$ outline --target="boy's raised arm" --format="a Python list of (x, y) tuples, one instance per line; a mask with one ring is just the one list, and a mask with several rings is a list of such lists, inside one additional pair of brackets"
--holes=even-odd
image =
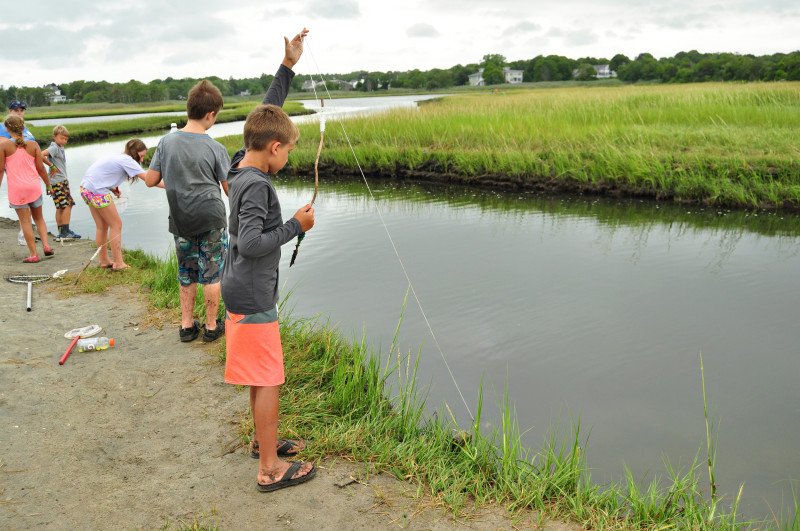
[(272, 104), (282, 106), (288, 94), (291, 82), (294, 76), (292, 69), (297, 63), (302, 55), (303, 51), (303, 40), (307, 35), (310, 30), (304, 29), (291, 40), (284, 36), (285, 46), (285, 56), (265, 96), (262, 101), (262, 104)]

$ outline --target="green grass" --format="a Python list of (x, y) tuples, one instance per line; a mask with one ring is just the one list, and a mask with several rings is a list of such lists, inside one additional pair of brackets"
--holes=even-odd
[[(795, 493), (793, 513), (783, 511), (771, 521), (741, 521), (736, 514), (741, 491), (731, 499), (714, 490), (715, 448), (703, 390), (709, 457), (704, 463), (698, 455), (688, 467), (675, 467), (666, 462), (666, 475), (645, 483), (628, 472), (618, 483), (594, 485), (585, 460), (589, 438), (582, 438), (580, 419), (572, 419), (566, 432), (556, 420), (538, 450), (525, 447), (507, 386), (498, 400), (500, 426), (488, 432), (481, 429), (484, 399), (482, 385), (473, 422), (464, 430), (456, 424), (447, 404), (433, 415), (427, 414), (426, 401), (417, 386), (418, 355), (398, 351), (399, 324), (389, 353), (374, 352), (364, 337), (348, 340), (330, 325), (315, 318), (293, 317), (284, 298), (280, 308), (286, 379), (281, 391), (281, 436), (312, 441), (302, 457), (306, 460), (333, 457), (372, 463), (375, 471), (389, 473), (451, 512), (454, 518), (466, 517), (487, 505), (497, 505), (521, 517), (535, 510), (540, 518), (566, 519), (578, 522), (588, 529), (685, 529), (742, 530), (751, 529), (800, 530), (800, 505)], [(175, 311), (178, 307), (175, 259), (161, 260), (140, 251), (126, 251), (125, 260), (136, 268), (122, 277), (97, 269), (87, 271), (76, 289), (95, 292), (121, 280), (139, 286), (150, 299), (153, 307)], [(248, 444), (254, 427), (247, 406), (243, 407), (239, 423), (240, 445)], [(197, 522), (180, 523), (180, 530), (201, 528)], [(213, 345), (221, 350), (220, 359), (224, 359), (224, 346)], [(705, 463), (709, 478), (702, 480)]]
[[(560, 188), (601, 193), (620, 193), (723, 206), (750, 207), (800, 207), (800, 83), (707, 83), (682, 85), (567, 87), (507, 90), (499, 94), (467, 93), (440, 99), (416, 109), (408, 109), (335, 123), (329, 119), (320, 165), (321, 172), (353, 172), (357, 166), (341, 125), (345, 128), (358, 160), (367, 173), (404, 174), (420, 177), (441, 175), (461, 182), (496, 186)], [(288, 162), (298, 172), (312, 170), (320, 131), (315, 124), (301, 125), (301, 140)], [(226, 146), (241, 146), (241, 139), (231, 139)]]
[(116, 115), (117, 114), (132, 114), (185, 111), (186, 107), (185, 102), (170, 102), (139, 104), (116, 104), (104, 103), (59, 105), (43, 107), (34, 107), (27, 109), (25, 119), (31, 120), (83, 117)]
[[(72, 123), (67, 125), (70, 135), (70, 143), (76, 143), (85, 142), (113, 136), (126, 135), (136, 135), (147, 132), (168, 130), (171, 123), (177, 123), (180, 128), (186, 124), (186, 116), (168, 115), (170, 116), (153, 116), (119, 120), (99, 122)], [(217, 123), (223, 123), (244, 120), (249, 112), (261, 102), (251, 102), (247, 101), (228, 105), (220, 113), (217, 119)], [(48, 144), (52, 136), (53, 126), (28, 126), (31, 133), (43, 144)], [(285, 105), (286, 112), (293, 116), (308, 113), (300, 103), (290, 102)], [(143, 110), (140, 112), (154, 112), (151, 110)]]

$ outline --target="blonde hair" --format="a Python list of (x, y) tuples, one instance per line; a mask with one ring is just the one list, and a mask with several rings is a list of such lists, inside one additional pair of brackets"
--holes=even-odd
[(14, 115), (10, 115), (5, 119), (4, 124), (9, 132), (14, 138), (16, 145), (22, 147), (26, 146), (26, 141), (23, 136), (24, 134), (24, 120), (18, 116)]
[(65, 126), (60, 124), (56, 125), (53, 129), (53, 136), (61, 135), (68, 136), (69, 136), (69, 132)]
[(267, 105), (260, 105), (248, 114), (244, 128), (244, 145), (247, 150), (261, 151), (265, 149), (268, 143), (275, 141), (285, 144), (293, 144), (297, 142), (300, 134), (297, 127), (280, 107), (271, 104)]

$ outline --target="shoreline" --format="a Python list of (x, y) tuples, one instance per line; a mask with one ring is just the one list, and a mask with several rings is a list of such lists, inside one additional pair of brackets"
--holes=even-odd
[[(0, 446), (0, 527), (6, 529), (132, 529), (242, 529), (272, 525), (279, 529), (362, 530), (391, 527), (403, 520), (408, 530), (499, 529), (512, 527), (511, 516), (497, 505), (474, 507), (474, 519), (460, 520), (438, 502), (418, 493), (418, 487), (349, 456), (319, 459), (317, 478), (293, 490), (264, 494), (255, 488), (256, 465), (236, 428), (249, 406), (246, 390), (224, 384), (219, 356), (220, 343), (178, 342), (179, 314), (173, 310), (154, 310), (144, 287), (125, 282), (131, 275), (97, 269), (95, 260), (81, 277), (102, 288), (98, 293), (74, 293), (70, 286), (95, 249), (89, 240), (54, 244), (55, 256), (32, 265), (20, 263), (28, 249), (17, 244), (18, 221), (0, 218), (0, 246), (5, 250), (0, 260), (6, 274), (51, 274), (69, 268), (67, 279), (53, 280), (32, 287), (32, 312), (25, 312), (25, 284), (0, 283), (4, 348), (0, 358), (0, 400), (4, 419)], [(57, 364), (70, 342), (62, 336), (70, 329), (97, 323), (104, 329), (99, 335), (116, 338), (114, 347), (93, 353), (71, 352), (64, 365)], [(579, 525), (554, 522), (544, 528), (556, 531), (577, 531)], [(530, 515), (518, 524), (530, 528), (536, 523)]]

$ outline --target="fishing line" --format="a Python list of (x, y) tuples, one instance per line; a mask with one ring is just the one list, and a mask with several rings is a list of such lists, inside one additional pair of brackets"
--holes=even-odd
[[(345, 128), (342, 120), (338, 120), (339, 124), (362, 177), (379, 218), (402, 270), (406, 278), (411, 292), (422, 315), (429, 332), (460, 397), (473, 423), (475, 419), (467, 403), (436, 336), (412, 282), (382, 214), (378, 203), (368, 182)], [(324, 78), (317, 64), (315, 57), (308, 44), (307, 37), (304, 41), (304, 46), (308, 51), (311, 59), (327, 94), (329, 100), (334, 100), (331, 96)], [(315, 99), (318, 99), (313, 74), (308, 74), (311, 78)]]

